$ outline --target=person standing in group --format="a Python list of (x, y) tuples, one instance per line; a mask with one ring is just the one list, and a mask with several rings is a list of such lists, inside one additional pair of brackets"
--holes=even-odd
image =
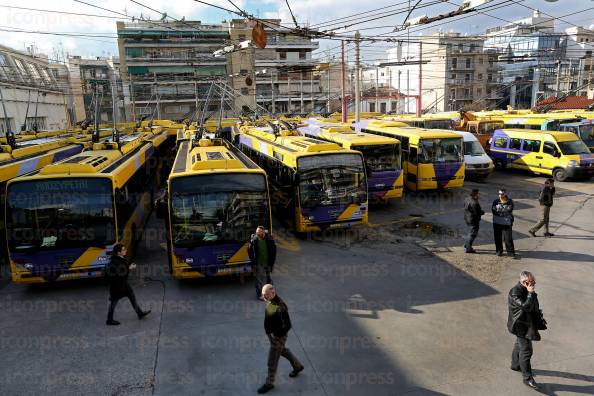
[(476, 253), (472, 246), (473, 243), (478, 234), (481, 216), (485, 214), (480, 205), (479, 200), (479, 196), (480, 194), (478, 189), (473, 189), (469, 196), (466, 199), (464, 205), (464, 219), (469, 228), (469, 233), (465, 242), (464, 247), (466, 253)]
[(262, 300), (261, 291), (264, 284), (272, 284), (271, 273), (272, 273), (276, 258), (276, 245), (274, 240), (265, 229), (263, 226), (258, 226), (255, 234), (252, 235), (248, 246), (248, 254), (255, 272), (255, 279), (256, 295), (258, 299)]
[(514, 219), (513, 213), (514, 207), (514, 203), (512, 199), (508, 197), (505, 189), (499, 189), (498, 194), (498, 198), (494, 200), (492, 205), (493, 221), (494, 237), (496, 248), (496, 254), (500, 257), (503, 253), (503, 243), (504, 241), (507, 253), (515, 259), (521, 258), (515, 253), (512, 231)]
[(139, 306), (132, 288), (128, 282), (129, 271), (136, 269), (136, 264), (133, 263), (129, 264), (126, 258), (127, 250), (125, 246), (121, 244), (116, 244), (113, 249), (111, 261), (107, 268), (106, 273), (108, 279), (110, 290), (110, 303), (106, 325), (118, 325), (121, 323), (113, 319), (114, 311), (119, 300), (124, 297), (128, 298), (139, 319), (141, 319), (148, 315), (151, 311), (143, 311)]
[(542, 227), (545, 227), (544, 237), (551, 237), (555, 235), (549, 232), (549, 220), (550, 210), (553, 205), (553, 201), (555, 193), (554, 179), (550, 178), (545, 181), (539, 197), (539, 201), (541, 208), (541, 218), (539, 222), (533, 227), (529, 231), (530, 235), (534, 237), (536, 236), (536, 232)]
[(508, 321), (507, 325), (509, 332), (515, 335), (516, 339), (512, 353), (511, 370), (522, 372), (524, 384), (534, 389), (538, 389), (538, 385), (534, 380), (530, 361), (533, 353), (532, 341), (539, 341), (541, 337), (538, 331), (534, 318), (535, 315), (540, 315), (540, 311), (538, 299), (535, 290), (535, 279), (532, 273), (524, 270), (520, 275), (520, 281), (510, 291), (508, 297)]
[(258, 394), (263, 394), (274, 388), (275, 377), (281, 355), (290, 362), (293, 369), (288, 375), (292, 378), (296, 377), (305, 368), (285, 345), (288, 337), (288, 332), (292, 327), (287, 305), (276, 293), (274, 286), (270, 284), (265, 284), (262, 289), (262, 294), (265, 300), (268, 303), (265, 312), (264, 328), (270, 342), (270, 346), (268, 358), (268, 374), (265, 382), (258, 390)]

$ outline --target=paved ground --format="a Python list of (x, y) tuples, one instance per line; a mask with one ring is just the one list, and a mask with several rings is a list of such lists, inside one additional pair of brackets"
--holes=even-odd
[[(297, 240), (278, 225), (275, 230), (281, 250), (274, 278), (279, 293), (290, 306), (294, 327), (288, 345), (307, 367), (296, 380), (288, 378), (289, 364), (282, 360), (276, 389), (270, 394), (287, 395), (525, 395), (534, 393), (522, 384), (520, 374), (508, 370), (513, 337), (506, 331), (506, 296), (523, 268), (535, 272), (540, 301), (550, 326), (534, 349), (533, 367), (545, 394), (594, 394), (594, 302), (592, 285), (594, 281), (594, 183), (559, 183), (558, 199), (552, 211), (554, 239), (532, 238), (526, 233), (538, 214), (536, 198), (541, 178), (515, 173), (499, 173), (486, 184), (468, 183), (464, 190), (453, 193), (410, 193), (400, 202), (372, 210), (370, 227), (340, 235), (318, 235), (308, 240)], [(263, 303), (257, 301), (251, 279), (244, 284), (235, 279), (193, 282), (174, 281), (167, 275), (160, 220), (151, 219), (137, 263), (142, 264), (133, 282), (141, 304), (154, 310), (148, 318), (138, 322), (126, 301), (122, 301), (115, 317), (124, 323), (118, 327), (106, 327), (107, 287), (99, 281), (47, 287), (24, 287), (0, 283), (0, 394), (5, 395), (252, 395), (265, 378), (267, 342), (263, 335)], [(516, 205), (515, 245), (524, 258), (518, 261), (493, 256), (490, 216), (486, 216), (477, 245), (480, 255), (467, 255), (462, 252), (462, 200), (471, 188), (478, 187), (485, 192), (481, 200), (487, 210), (499, 185), (506, 186)]]

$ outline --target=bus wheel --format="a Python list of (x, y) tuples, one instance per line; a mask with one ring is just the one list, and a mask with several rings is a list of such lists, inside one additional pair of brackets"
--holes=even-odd
[(553, 176), (556, 181), (564, 182), (567, 178), (567, 174), (565, 170), (561, 168), (558, 168), (553, 171)]
[(494, 165), (495, 169), (499, 170), (503, 170), (505, 169), (505, 165), (504, 165), (503, 161), (499, 159), (494, 161)]

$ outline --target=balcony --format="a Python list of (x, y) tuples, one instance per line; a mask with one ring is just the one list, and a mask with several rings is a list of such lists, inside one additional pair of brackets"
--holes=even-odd
[[(468, 79), (448, 79), (446, 80), (449, 85), (459, 85), (466, 86), (474, 84), (477, 80), (472, 79), (466, 80)], [(482, 82), (483, 81), (478, 81), (480, 82)]]

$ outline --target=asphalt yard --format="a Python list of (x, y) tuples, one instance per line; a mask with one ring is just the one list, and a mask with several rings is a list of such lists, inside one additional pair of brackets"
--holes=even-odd
[[(281, 359), (275, 388), (270, 395), (528, 395), (535, 392), (522, 384), (521, 374), (508, 369), (514, 337), (507, 332), (507, 294), (523, 269), (535, 273), (540, 303), (550, 327), (536, 345), (532, 365), (543, 393), (553, 395), (594, 394), (594, 289), (594, 182), (557, 183), (557, 197), (551, 213), (553, 238), (531, 237), (527, 230), (539, 219), (538, 192), (544, 178), (512, 172), (495, 174), (485, 183), (468, 182), (463, 189), (451, 192), (409, 193), (400, 201), (371, 209), (370, 226), (297, 239), (276, 220), (274, 232), (280, 250), (273, 278), (279, 294), (289, 305), (293, 326), (287, 345), (306, 367), (298, 378), (289, 378), (290, 364)], [(0, 386), (2, 395), (253, 395), (265, 379), (268, 344), (263, 328), (264, 304), (256, 299), (253, 279), (226, 278), (179, 282), (168, 275), (162, 220), (152, 218), (144, 234), (132, 283), (141, 306), (154, 312), (140, 322), (125, 299), (121, 301), (115, 316), (123, 325), (106, 327), (108, 288), (102, 281), (68, 283), (38, 288), (0, 283)], [(462, 213), (463, 200), (472, 188), (481, 188), (481, 206), (487, 213), (499, 187), (504, 186), (516, 203), (514, 237), (521, 260), (495, 256), (490, 213), (485, 216), (475, 247), (479, 254), (465, 254), (462, 247), (465, 230)]]

